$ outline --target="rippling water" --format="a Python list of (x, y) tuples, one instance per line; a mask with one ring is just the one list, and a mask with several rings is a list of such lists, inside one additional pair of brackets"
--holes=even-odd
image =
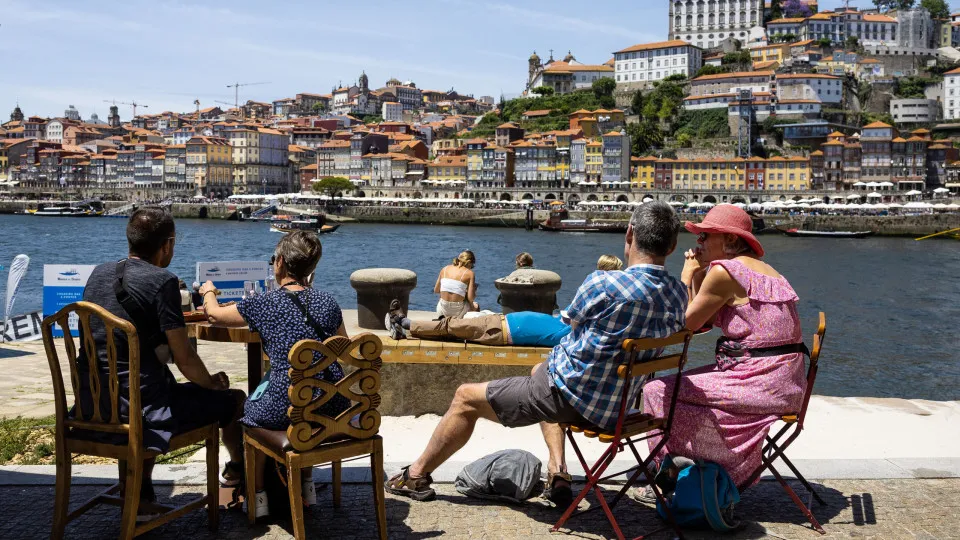
[[(827, 312), (828, 328), (816, 393), (843, 396), (880, 396), (951, 400), (960, 398), (960, 357), (957, 328), (960, 323), (960, 243), (953, 241), (915, 241), (910, 239), (872, 238), (859, 240), (790, 238), (782, 236), (762, 236), (767, 261), (788, 277), (801, 299), (800, 311), (807, 340), (816, 327), (817, 311)], [(482, 307), (495, 308), (497, 293), (492, 281), (511, 272), (516, 253), (530, 251), (538, 268), (553, 270), (564, 278), (557, 302), (564, 306), (604, 252), (623, 256), (623, 236), (614, 234), (561, 234), (513, 229), (371, 224), (345, 224), (338, 232), (323, 236), (324, 255), (317, 269), (317, 285), (331, 291), (345, 309), (355, 308), (355, 297), (348, 278), (355, 269), (372, 267), (399, 267), (416, 271), (420, 282), (411, 295), (411, 309), (433, 310), (436, 303), (433, 287), (437, 272), (463, 249), (472, 249), (477, 256), (478, 300)], [(14, 311), (20, 313), (41, 308), (42, 264), (96, 264), (126, 256), (125, 219), (55, 218), (4, 215), (0, 217), (0, 263), (6, 267), (17, 253), (26, 253), (32, 260)], [(268, 259), (280, 235), (269, 231), (265, 224), (201, 220), (179, 220), (175, 257), (170, 270), (192, 283), (197, 261)], [(702, 339), (695, 352), (695, 363), (708, 362), (712, 346)], [(683, 262), (678, 252), (668, 262), (668, 270), (678, 275)], [(693, 246), (694, 236), (683, 234), (678, 251)]]

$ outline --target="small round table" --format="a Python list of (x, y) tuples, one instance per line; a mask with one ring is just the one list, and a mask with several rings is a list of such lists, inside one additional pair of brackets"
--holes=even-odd
[(214, 326), (207, 322), (187, 323), (193, 330), (195, 337), (199, 340), (215, 342), (247, 343), (248, 394), (253, 392), (262, 380), (263, 368), (262, 348), (259, 334), (246, 327), (228, 327)]

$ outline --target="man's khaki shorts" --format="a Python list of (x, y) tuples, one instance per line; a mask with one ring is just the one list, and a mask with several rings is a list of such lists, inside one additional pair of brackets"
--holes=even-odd
[(548, 372), (546, 365), (541, 365), (532, 376), (519, 376), (491, 381), (487, 386), (486, 397), (502, 425), (509, 427), (522, 427), (542, 422), (555, 423), (582, 423), (586, 421), (577, 410), (572, 407), (561, 394)]

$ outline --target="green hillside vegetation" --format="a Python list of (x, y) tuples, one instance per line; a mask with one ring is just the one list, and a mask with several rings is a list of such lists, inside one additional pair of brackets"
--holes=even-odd
[[(501, 116), (493, 113), (486, 114), (470, 132), (468, 138), (481, 137), (485, 138), (494, 136), (496, 127), (505, 122), (514, 122), (530, 132), (537, 132), (568, 129), (569, 125), (569, 114), (580, 109), (591, 110), (613, 107), (612, 101), (601, 100), (592, 90), (582, 90), (566, 94), (557, 94), (545, 96), (516, 98), (505, 102)], [(552, 110), (548, 116), (527, 120), (523, 120), (523, 114), (533, 110)]]
[(730, 136), (730, 132), (728, 120), (728, 111), (725, 107), (717, 109), (697, 110), (685, 110), (680, 113), (677, 123), (677, 128), (674, 132), (678, 138), (682, 135), (695, 139), (704, 139)]

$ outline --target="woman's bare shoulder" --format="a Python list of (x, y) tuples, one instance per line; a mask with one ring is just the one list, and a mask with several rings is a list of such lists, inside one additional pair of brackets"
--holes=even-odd
[(757, 273), (774, 278), (782, 278), (782, 275), (772, 266), (762, 260), (751, 257), (738, 257), (736, 260), (740, 262), (749, 269)]

